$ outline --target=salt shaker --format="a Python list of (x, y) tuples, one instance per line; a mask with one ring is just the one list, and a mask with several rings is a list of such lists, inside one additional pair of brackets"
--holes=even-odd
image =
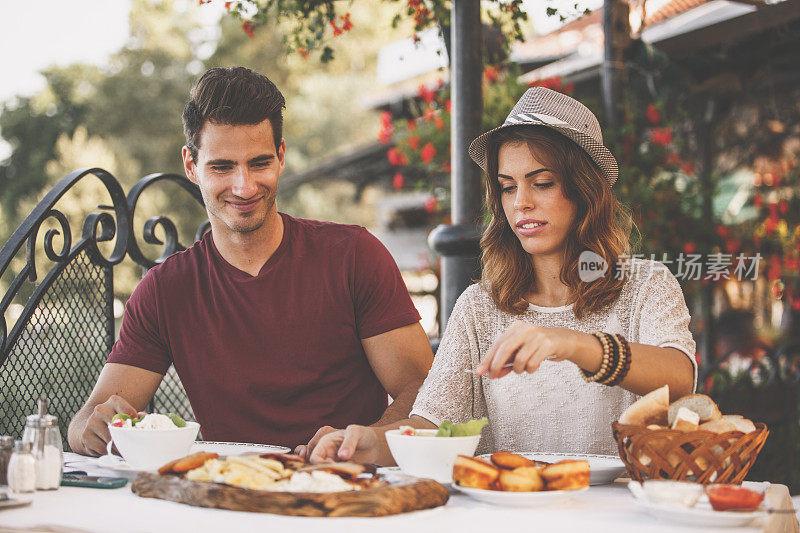
[(12, 494), (25, 493), (33, 492), (36, 487), (36, 481), (35, 460), (31, 450), (31, 442), (15, 441), (13, 451), (9, 462), (8, 473), (8, 485), (9, 489)]
[(56, 416), (46, 414), (47, 408), (47, 400), (42, 396), (39, 401), (39, 413), (35, 415), (29, 415), (26, 419), (26, 423), (23, 435), (23, 441), (31, 443), (32, 452), (35, 459), (35, 466), (36, 488), (40, 490), (49, 490), (58, 489), (61, 483), (63, 467), (63, 446)]
[(0, 486), (8, 484), (7, 477), (8, 466), (13, 449), (14, 439), (10, 436), (0, 436)]

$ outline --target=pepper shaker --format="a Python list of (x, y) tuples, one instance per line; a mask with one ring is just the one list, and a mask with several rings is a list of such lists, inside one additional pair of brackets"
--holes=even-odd
[(51, 490), (58, 489), (61, 483), (63, 467), (63, 448), (60, 431), (55, 416), (47, 414), (47, 400), (42, 396), (39, 401), (39, 413), (35, 415), (29, 415), (26, 419), (26, 424), (23, 436), (23, 441), (31, 443), (32, 452), (35, 462), (36, 488), (40, 490)]
[(10, 458), (13, 452), (14, 439), (10, 436), (0, 436), (0, 486), (8, 484), (7, 475)]
[(15, 441), (12, 455), (9, 462), (8, 473), (8, 485), (9, 489), (12, 494), (25, 493), (33, 492), (36, 487), (35, 459), (31, 451), (31, 442)]

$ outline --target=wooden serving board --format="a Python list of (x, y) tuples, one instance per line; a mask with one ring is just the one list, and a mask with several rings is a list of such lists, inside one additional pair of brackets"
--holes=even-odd
[(143, 472), (138, 474), (130, 490), (141, 497), (162, 499), (195, 506), (239, 511), (258, 512), (295, 516), (332, 517), (354, 516), (365, 517), (385, 516), (442, 506), (449, 500), (448, 490), (442, 485), (430, 479), (420, 479), (393, 474), (388, 477), (390, 484), (385, 486), (360, 490), (329, 493), (274, 492), (247, 489), (214, 483), (190, 481), (174, 475), (163, 475)]

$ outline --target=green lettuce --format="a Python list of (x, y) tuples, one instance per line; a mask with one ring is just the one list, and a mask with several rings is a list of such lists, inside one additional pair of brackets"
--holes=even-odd
[(467, 422), (466, 423), (454, 424), (450, 421), (445, 421), (440, 425), (437, 433), (436, 434), (437, 437), (459, 437), (479, 435), (484, 427), (488, 424), (488, 419), (484, 417), (480, 419), (474, 419)]

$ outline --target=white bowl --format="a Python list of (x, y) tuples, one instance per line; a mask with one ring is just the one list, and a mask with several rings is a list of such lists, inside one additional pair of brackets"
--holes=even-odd
[(480, 440), (480, 435), (461, 437), (435, 437), (437, 430), (416, 430), (417, 436), (402, 435), (400, 430), (396, 429), (385, 432), (388, 446), (395, 460), (404, 473), (414, 476), (434, 479), (441, 483), (451, 483), (453, 466), (457, 455), (473, 456)]
[(138, 429), (134, 427), (119, 427), (109, 426), (112, 442), (125, 460), (133, 468), (139, 470), (156, 470), (168, 462), (188, 455), (199, 431), (200, 425), (195, 422), (186, 422), (186, 427), (160, 430)]

